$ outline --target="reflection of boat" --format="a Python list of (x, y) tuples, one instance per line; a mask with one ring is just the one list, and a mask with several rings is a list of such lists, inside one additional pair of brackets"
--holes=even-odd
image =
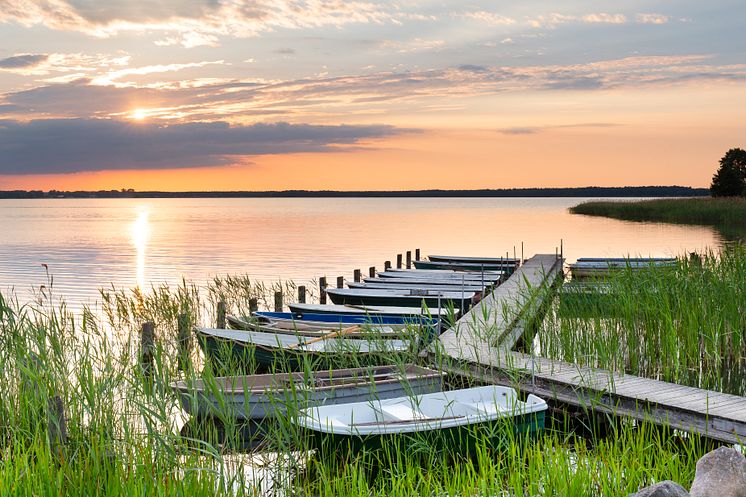
[(292, 303), (288, 305), (292, 311), (306, 317), (307, 313), (322, 314), (342, 314), (347, 315), (366, 316), (376, 320), (380, 316), (388, 316), (411, 317), (421, 316), (428, 317), (448, 317), (452, 314), (446, 309), (424, 309), (416, 307), (368, 306), (333, 305), (321, 304), (310, 304)]
[(172, 382), (171, 387), (178, 393), (183, 409), (195, 416), (228, 416), (240, 419), (263, 419), (285, 411), (289, 405), (292, 411), (312, 406), (369, 401), (373, 399), (386, 399), (408, 395), (416, 395), (441, 391), (444, 373), (413, 365), (330, 370), (304, 373), (284, 373), (220, 377)]
[(262, 321), (255, 318), (239, 316), (227, 315), (226, 319), (230, 327), (237, 330), (254, 331), (295, 335), (311, 337), (320, 337), (337, 330), (341, 330), (355, 324), (360, 328), (344, 335), (350, 338), (356, 338), (374, 335), (385, 337), (397, 337), (407, 332), (406, 325), (388, 325), (368, 324), (363, 321), (356, 323), (342, 323), (307, 321)]
[(357, 361), (367, 365), (371, 361), (410, 350), (410, 340), (372, 338), (368, 339), (340, 337), (328, 338), (313, 338), (289, 334), (238, 330), (198, 328), (196, 330), (200, 345), (207, 356), (221, 364), (231, 368), (245, 369), (253, 364), (260, 368), (269, 369), (275, 366), (291, 370), (298, 370), (307, 362), (313, 369), (332, 369), (336, 365), (353, 364)]
[(335, 288), (326, 290), (330, 298), (335, 304), (372, 305), (397, 306), (408, 306), (419, 307), (423, 305), (430, 307), (443, 307), (452, 302), (455, 308), (467, 310), (471, 305), (476, 292), (446, 291), (442, 290), (384, 289)]
[[(323, 452), (344, 449), (375, 449), (387, 442), (398, 438), (404, 442), (401, 447), (412, 447), (406, 442), (427, 441), (427, 446), (432, 449), (448, 448), (461, 452), (472, 452), (476, 443), (486, 443), (488, 447), (499, 446), (499, 438), (511, 435), (506, 430), (516, 434), (532, 434), (544, 428), (544, 412), (547, 408), (546, 402), (530, 393), (525, 403), (518, 400), (516, 391), (510, 387), (487, 386), (445, 392), (331, 406), (313, 407), (303, 410), (293, 422), (310, 431), (317, 447)], [(504, 423), (504, 429), (496, 425)]]
[(428, 260), (434, 262), (460, 263), (479, 264), (507, 264), (516, 266), (520, 264), (520, 259), (504, 257), (477, 257), (455, 256), (432, 255), (428, 255)]

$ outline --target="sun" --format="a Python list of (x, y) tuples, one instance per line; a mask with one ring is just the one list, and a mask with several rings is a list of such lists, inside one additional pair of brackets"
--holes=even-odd
[(136, 120), (140, 121), (144, 120), (147, 116), (147, 111), (144, 109), (138, 108), (131, 111), (131, 117)]

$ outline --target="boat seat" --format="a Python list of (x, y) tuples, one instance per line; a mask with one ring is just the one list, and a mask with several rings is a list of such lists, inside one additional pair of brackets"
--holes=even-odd
[(382, 405), (380, 408), (381, 413), (385, 421), (407, 421), (428, 418), (424, 414), (419, 411), (412, 409), (411, 405), (401, 404), (392, 404), (388, 405)]

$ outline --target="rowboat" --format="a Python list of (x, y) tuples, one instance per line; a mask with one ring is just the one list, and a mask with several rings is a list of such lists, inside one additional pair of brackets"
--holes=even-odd
[(389, 269), (379, 273), (377, 277), (390, 279), (395, 278), (401, 279), (405, 278), (412, 279), (430, 279), (459, 282), (463, 281), (467, 282), (472, 281), (484, 281), (499, 282), (506, 276), (506, 272), (501, 270), (497, 271), (474, 272), (468, 271), (440, 270), (418, 270), (396, 269)]
[[(393, 339), (369, 339), (341, 337), (322, 339), (279, 333), (225, 329), (197, 328), (198, 341), (205, 354), (222, 366), (232, 369), (245, 370), (254, 366), (261, 370), (279, 369), (298, 370), (306, 365), (313, 369), (331, 369), (357, 362), (368, 364), (394, 354), (402, 353), (411, 349), (413, 345), (410, 340)], [(422, 345), (431, 340), (431, 336), (421, 337)]]
[(390, 306), (379, 306), (369, 305), (360, 306), (340, 305), (310, 304), (292, 303), (288, 305), (292, 312), (305, 316), (309, 313), (318, 314), (339, 314), (361, 316), (376, 318), (380, 316), (414, 317), (419, 316), (447, 318), (453, 314), (447, 309), (437, 308), (429, 309), (425, 309), (414, 307)]
[(493, 264), (498, 263), (503, 264), (511, 264), (515, 266), (520, 265), (520, 259), (516, 258), (502, 257), (478, 257), (458, 256), (436, 255), (428, 255), (428, 260), (434, 262), (462, 263), (479, 264)]
[(413, 261), (415, 268), (421, 270), (448, 269), (456, 271), (488, 271), (501, 270), (510, 274), (516, 269), (516, 264), (504, 263), (458, 263), (426, 261), (421, 260), (419, 261)]
[(471, 308), (472, 300), (476, 296), (476, 292), (470, 292), (431, 290), (398, 290), (335, 288), (326, 290), (331, 300), (336, 304), (373, 305), (419, 306), (426, 305), (430, 307), (442, 307), (452, 303), (455, 308), (464, 309)]
[[(546, 402), (530, 393), (525, 402), (519, 400), (515, 389), (499, 386), (481, 387), (341, 405), (312, 407), (302, 410), (299, 416), (292, 421), (309, 432), (313, 444), (323, 454), (343, 450), (375, 449), (395, 441), (402, 447), (428, 446), (428, 450), (441, 450), (446, 449), (460, 453), (473, 453), (476, 445), (481, 442), (489, 447), (499, 447), (502, 440), (509, 436), (535, 434), (543, 429), (545, 412), (547, 408)], [(416, 444), (424, 440), (429, 443)]]
[(323, 313), (310, 313), (258, 311), (254, 313), (254, 317), (259, 320), (269, 322), (284, 322), (297, 323), (299, 322), (313, 324), (320, 326), (327, 325), (350, 324), (363, 324), (396, 326), (416, 324), (421, 325), (436, 326), (439, 320), (420, 315), (415, 316), (387, 315), (345, 314)]
[(621, 262), (623, 263), (628, 261), (633, 262), (667, 262), (672, 263), (676, 262), (676, 258), (578, 258), (576, 262)]
[(444, 373), (413, 365), (387, 366), (289, 373), (264, 374), (244, 376), (232, 376), (176, 381), (169, 385), (178, 394), (182, 408), (193, 416), (204, 416), (229, 417), (248, 420), (259, 420), (280, 415), (289, 410), (294, 414), (299, 409), (315, 406), (369, 401), (373, 399), (387, 399), (410, 395), (418, 395), (441, 391)]
[(240, 316), (226, 315), (227, 324), (233, 329), (240, 330), (287, 334), (311, 337), (318, 337), (323, 336), (333, 331), (349, 327), (353, 324), (359, 324), (359, 329), (345, 334), (349, 338), (359, 338), (374, 335), (384, 338), (399, 337), (406, 331), (406, 325), (382, 325), (361, 323), (339, 323), (304, 321), (259, 321), (255, 318)]
[(380, 281), (350, 282), (346, 285), (350, 288), (392, 289), (415, 290), (450, 291), (478, 292), (483, 291), (485, 287), (490, 285), (483, 286), (478, 284), (469, 283), (461, 284), (444, 284), (439, 282), (435, 283), (422, 283), (407, 281), (402, 281), (392, 278), (384, 279)]
[(634, 271), (641, 270), (667, 268), (675, 267), (677, 263), (675, 259), (650, 260), (646, 259), (637, 259), (633, 260), (620, 259), (614, 260), (582, 261), (570, 264), (569, 267), (573, 277), (579, 278), (590, 277), (604, 277), (610, 275), (613, 271), (628, 270)]

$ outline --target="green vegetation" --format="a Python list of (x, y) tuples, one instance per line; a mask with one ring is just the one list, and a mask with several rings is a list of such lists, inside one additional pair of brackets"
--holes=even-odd
[(730, 197), (739, 196), (746, 197), (746, 151), (739, 148), (735, 148), (729, 150), (720, 161), (720, 167), (713, 177), (710, 190), (713, 197)]
[[(204, 290), (185, 282), (177, 288), (158, 287), (149, 292), (102, 291), (101, 313), (87, 309), (75, 316), (46, 289), (36, 302), (21, 305), (11, 294), (0, 297), (0, 495), (103, 495), (112, 496), (229, 495), (234, 493), (324, 495), (465, 495), (509, 493), (513, 495), (625, 495), (651, 482), (669, 478), (688, 485), (692, 480), (697, 459), (709, 449), (697, 436), (684, 437), (650, 425), (584, 415), (568, 417), (556, 412), (553, 425), (537, 438), (515, 438), (506, 433), (504, 448), (482, 447), (477, 458), (468, 458), (458, 453), (431, 453), (424, 440), (414, 446), (386, 448), (382, 451), (340, 455), (330, 460), (308, 453), (304, 435), (283, 419), (263, 426), (266, 438), (223, 415), (214, 420), (187, 420), (168, 384), (173, 379), (201, 376), (212, 382), (213, 366), (205, 361), (193, 343), (183, 372), (177, 347), (177, 315), (185, 313), (193, 323), (210, 323), (218, 299), (228, 302), (228, 311), (238, 313), (247, 296), (270, 299), (273, 288), (260, 287), (244, 277), (215, 280)], [(140, 324), (145, 321), (156, 322), (156, 342), (150, 376), (138, 365)], [(714, 353), (723, 339), (735, 349), (744, 341), (728, 330), (736, 301), (726, 301), (720, 310), (726, 314), (713, 346), (708, 338), (702, 345)], [(717, 290), (717, 262), (706, 259), (702, 266), (712, 268), (712, 291)], [(579, 430), (569, 419), (580, 420), (592, 429)], [(401, 363), (418, 359), (413, 355), (390, 358)], [(470, 384), (470, 378), (459, 378), (461, 384)]]
[(746, 198), (730, 197), (726, 198), (696, 198), (662, 199), (635, 201), (595, 201), (585, 202), (571, 208), (570, 213), (607, 217), (624, 220), (710, 225), (715, 227), (728, 238), (735, 238), (727, 235), (742, 235), (746, 229)]
[(542, 356), (703, 388), (746, 396), (746, 248), (737, 245), (719, 255), (710, 253), (680, 260), (676, 267), (639, 270), (624, 269), (582, 292), (560, 295), (559, 305), (546, 317), (539, 335), (539, 348)]

